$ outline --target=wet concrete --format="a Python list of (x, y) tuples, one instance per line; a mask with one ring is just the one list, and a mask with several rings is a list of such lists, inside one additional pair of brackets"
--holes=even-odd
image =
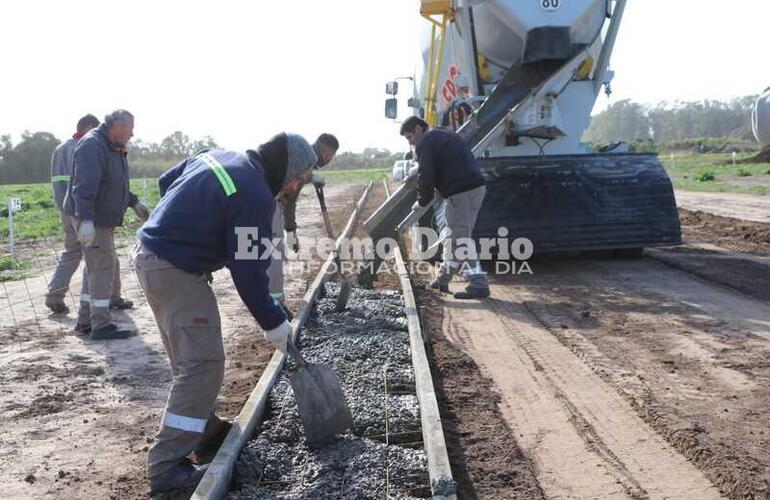
[(300, 348), (308, 361), (329, 364), (340, 378), (354, 419), (354, 430), (317, 450), (307, 445), (300, 423), (295, 399), (289, 383), (289, 375), (297, 368), (292, 361), (288, 362), (270, 394), (268, 415), (255, 437), (242, 452), (236, 464), (234, 490), (226, 497), (231, 500), (260, 499), (304, 499), (337, 498), (350, 499), (385, 498), (402, 499), (431, 497), (426, 459), (422, 449), (418, 403), (415, 393), (408, 334), (401, 293), (394, 291), (353, 289), (346, 312), (334, 313), (336, 285), (328, 284), (326, 297), (319, 300), (314, 317), (309, 321), (300, 341)]

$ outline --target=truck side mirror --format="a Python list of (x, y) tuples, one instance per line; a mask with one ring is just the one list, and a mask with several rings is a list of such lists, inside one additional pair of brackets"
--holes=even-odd
[(385, 100), (385, 114), (386, 118), (391, 119), (396, 119), (397, 115), (398, 101), (396, 98), (390, 98)]
[(396, 81), (386, 82), (386, 91), (385, 89), (386, 94), (393, 96), (396, 96), (398, 92), (398, 84)]

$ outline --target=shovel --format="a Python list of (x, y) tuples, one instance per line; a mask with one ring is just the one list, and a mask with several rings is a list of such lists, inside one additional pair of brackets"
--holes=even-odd
[(290, 381), (297, 401), (300, 418), (308, 443), (315, 445), (321, 444), (352, 427), (353, 423), (351, 412), (348, 406), (338, 377), (328, 365), (308, 363), (301, 355), (294, 341), (290, 339), (287, 346), (287, 351), (300, 367), (292, 376)]
[[(339, 290), (335, 306), (335, 311), (340, 312), (344, 311), (347, 305), (351, 292), (351, 287), (349, 283), (342, 274), (340, 257), (335, 248), (334, 254)], [(315, 185), (315, 188), (323, 216), (326, 229), (329, 238), (336, 242), (325, 201), (322, 185)]]

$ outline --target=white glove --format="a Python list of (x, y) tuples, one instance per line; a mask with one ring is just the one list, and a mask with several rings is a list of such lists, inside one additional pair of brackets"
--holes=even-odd
[(287, 346), (289, 337), (292, 333), (292, 328), (288, 321), (285, 321), (274, 329), (264, 331), (264, 336), (266, 340), (272, 344), (278, 349), (285, 353), (287, 350)]
[(77, 238), (80, 243), (85, 246), (90, 246), (93, 242), (95, 238), (95, 229), (94, 224), (92, 220), (82, 220), (78, 227), (77, 234)]
[(419, 170), (419, 166), (417, 164), (409, 169), (407, 176), (407, 178), (411, 178), (417, 175)]
[(289, 248), (291, 248), (294, 253), (299, 253), (300, 247), (298, 237), (296, 231), (290, 231), (286, 233), (286, 243)]
[(150, 212), (149, 208), (140, 200), (135, 203), (136, 204), (132, 207), (137, 216), (142, 222), (146, 222), (149, 218)]
[(311, 182), (316, 186), (325, 186), (325, 178), (319, 174), (315, 173), (312, 173), (311, 178)]

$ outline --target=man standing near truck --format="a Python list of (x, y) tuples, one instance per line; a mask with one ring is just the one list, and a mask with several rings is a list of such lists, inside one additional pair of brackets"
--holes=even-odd
[[(315, 173), (308, 172), (303, 176), (298, 178), (286, 185), (279, 194), (277, 198), (279, 205), (273, 216), (272, 225), (273, 234), (277, 241), (275, 258), (272, 259), (269, 271), (271, 296), (278, 300), (291, 320), (292, 314), (285, 304), (284, 277), (284, 268), (286, 257), (286, 247), (291, 248), (293, 252), (298, 253), (300, 249), (299, 241), (297, 236), (296, 211), (296, 203), (302, 189), (306, 183), (311, 182), (317, 186), (322, 186), (326, 183), (323, 177)], [(327, 165), (334, 157), (339, 147), (339, 143), (335, 136), (324, 132), (316, 140), (312, 147), (318, 159), (315, 169), (319, 169)], [(260, 153), (267, 156), (274, 155), (268, 143)], [(282, 237), (286, 230), (286, 239)]]
[(139, 241), (132, 254), (139, 280), (156, 319), (170, 362), (173, 380), (159, 432), (146, 458), (151, 494), (195, 487), (204, 474), (205, 467), (196, 467), (186, 457), (192, 452), (213, 447), (203, 440), (209, 423), (217, 421), (214, 410), (224, 374), (225, 359), (218, 305), (210, 284), (211, 273), (228, 266), (237, 292), (263, 331), (266, 339), (285, 352), (292, 329), (279, 303), (270, 296), (267, 271), (274, 242), (271, 229), (277, 194), (289, 184), (306, 175), (317, 162), (316, 154), (305, 138), (292, 134), (280, 134), (258, 148), (245, 154), (217, 149), (203, 150), (184, 160), (162, 175), (159, 180), (161, 199), (147, 223), (138, 232)]
[[(464, 291), (456, 292), (454, 296), (461, 299), (486, 298), (490, 293), (486, 276), (479, 263), (472, 234), (485, 194), (485, 182), (472, 154), (458, 134), (442, 129), (433, 129), (422, 119), (412, 116), (402, 124), (400, 132), (414, 148), (418, 164), (418, 199), (414, 206), (425, 207), (432, 203), (436, 189), (445, 201), (446, 223), (451, 234), (444, 242), (442, 260), (438, 274), (429, 286), (444, 292), (449, 292), (449, 284), (453, 276), (461, 267), (468, 273), (469, 283)], [(455, 258), (454, 243), (459, 241), (466, 245), (471, 256), (463, 259)]]
[[(77, 231), (63, 210), (64, 201), (73, 172), (74, 154), (79, 141), (86, 133), (100, 124), (99, 120), (92, 114), (87, 114), (78, 121), (76, 131), (72, 138), (57, 146), (52, 156), (51, 167), (51, 179), (55, 204), (60, 213), (60, 217), (64, 234), (64, 250), (59, 258), (45, 298), (45, 305), (55, 314), (66, 314), (69, 310), (64, 300), (72, 278), (79, 265), (83, 255), (83, 249), (77, 237)], [(121, 297), (121, 287), (119, 263), (116, 257), (110, 305), (110, 309), (130, 309), (134, 303)], [(83, 274), (83, 286), (81, 292), (81, 313), (85, 318), (76, 329), (85, 330), (90, 323), (88, 309), (88, 281), (85, 268)]]
[[(133, 134), (134, 116), (126, 110), (116, 110), (106, 116), (103, 124), (92, 130), (82, 138), (75, 149), (73, 174), (64, 203), (64, 212), (69, 216), (85, 255), (89, 297), (89, 302), (83, 303), (77, 329), (82, 333), (89, 331), (93, 340), (123, 339), (132, 336), (134, 332), (120, 328), (113, 323), (110, 313), (110, 299), (115, 271), (115, 259), (114, 234), (115, 228), (121, 225), (127, 208), (131, 206), (142, 221), (149, 217), (149, 209), (130, 191), (126, 146)], [(88, 318), (83, 311), (88, 304)]]

